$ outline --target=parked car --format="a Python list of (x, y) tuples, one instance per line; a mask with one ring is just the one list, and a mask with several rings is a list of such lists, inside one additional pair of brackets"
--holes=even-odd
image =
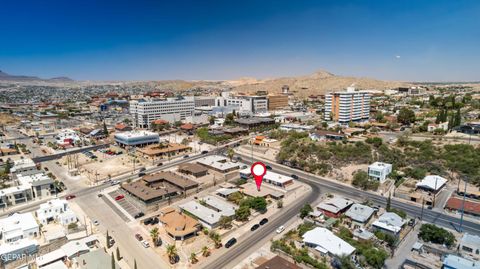
[(205, 150), (200, 153), (202, 154), (207, 154), (208, 152), (209, 151)]
[(159, 222), (159, 221), (158, 217), (154, 217), (151, 222), (152, 225), (158, 224)]
[(137, 174), (139, 175), (137, 176), (142, 177), (146, 175), (146, 173), (145, 172), (141, 172)]
[(96, 196), (100, 198), (103, 197), (103, 194), (100, 193)]
[(294, 179), (298, 180), (299, 178), (297, 175), (293, 174), (290, 176)]
[(231, 238), (230, 241), (229, 239), (225, 245), (226, 248), (229, 248), (237, 242), (236, 238)]
[(260, 226), (259, 224), (256, 224), (251, 227), (251, 231), (253, 231), (257, 230)]
[(109, 241), (109, 245), (112, 246), (115, 244), (115, 240), (114, 239), (110, 237)]
[(183, 158), (189, 158), (189, 155), (184, 155)]
[(143, 217), (145, 214), (142, 212), (140, 212), (134, 215), (135, 220), (136, 219)]
[(115, 200), (118, 201), (124, 199), (124, 195), (119, 195), (115, 197)]
[(277, 228), (276, 233), (278, 234), (282, 233), (285, 229), (285, 227), (283, 226), (281, 226)]
[(266, 165), (266, 169), (268, 170), (272, 170), (272, 167), (270, 165)]
[(99, 221), (98, 220), (94, 220), (96, 221), (93, 221), (93, 225), (98, 226), (99, 225)]
[(145, 240), (144, 240), (140, 243), (142, 244), (144, 248), (149, 248), (149, 242)]
[(415, 224), (415, 219), (410, 219), (410, 221), (408, 223), (409, 226), (414, 226)]
[(66, 200), (70, 200), (76, 198), (76, 195), (72, 195), (74, 194), (70, 195), (69, 195), (65, 197)]
[(153, 219), (151, 218), (147, 218), (143, 221), (144, 225), (148, 225), (152, 224)]
[(139, 233), (135, 234), (135, 238), (139, 241), (143, 241), (143, 237), (139, 234), (137, 234)]
[(268, 219), (267, 218), (263, 218), (259, 223), (260, 225), (264, 225), (264, 224), (268, 223)]
[(156, 165), (158, 166), (162, 166), (164, 164), (161, 162)]
[(111, 181), (111, 185), (114, 186), (112, 185), (116, 185), (120, 183), (118, 180), (113, 180), (115, 181)]

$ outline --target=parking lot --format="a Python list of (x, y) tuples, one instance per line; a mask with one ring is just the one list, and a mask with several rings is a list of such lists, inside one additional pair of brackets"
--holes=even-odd
[[(136, 207), (130, 202), (129, 202), (127, 198), (122, 198), (124, 199), (116, 200), (115, 203), (116, 203), (126, 211), (129, 215), (133, 217), (142, 211)], [(117, 190), (116, 190), (109, 193), (107, 194), (115, 200), (116, 197), (124, 194)]]

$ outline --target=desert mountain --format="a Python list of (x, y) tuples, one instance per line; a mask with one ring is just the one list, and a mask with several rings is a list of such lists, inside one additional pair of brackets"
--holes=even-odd
[(0, 70), (0, 80), (7, 81), (42, 81), (61, 82), (69, 82), (73, 81), (73, 80), (67, 77), (57, 77), (49, 79), (43, 79), (35, 76), (15, 75), (11, 75)]
[(283, 85), (287, 85), (292, 93), (297, 96), (304, 97), (311, 95), (323, 94), (328, 91), (345, 89), (347, 87), (353, 85), (357, 88), (362, 89), (374, 89), (378, 90), (389, 89), (402, 86), (409, 86), (409, 83), (390, 81), (384, 81), (368, 78), (362, 78), (338, 76), (326, 71), (319, 71), (309, 75), (294, 77), (284, 77), (272, 79), (257, 80), (253, 79), (241, 79), (228, 82), (236, 92), (253, 93), (260, 90), (264, 90), (270, 93), (281, 93)]

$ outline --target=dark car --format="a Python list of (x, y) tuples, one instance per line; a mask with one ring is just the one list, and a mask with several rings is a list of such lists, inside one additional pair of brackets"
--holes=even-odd
[(77, 196), (73, 195), (69, 195), (65, 197), (67, 199), (65, 200), (70, 200), (75, 198)]
[(297, 175), (293, 174), (290, 176), (294, 179), (298, 180), (299, 177)]
[(270, 165), (266, 165), (266, 169), (268, 170), (272, 170), (272, 167)]
[(137, 213), (134, 217), (136, 219), (144, 216), (145, 214), (142, 212)]
[(152, 224), (153, 220), (152, 218), (147, 218), (143, 221), (144, 225), (147, 225)]
[(141, 172), (137, 174), (139, 175), (137, 176), (142, 177), (146, 175), (145, 172)]
[(135, 238), (139, 241), (142, 241), (143, 239), (143, 238), (140, 234), (136, 233), (138, 234), (135, 234)]
[(185, 155), (185, 156), (182, 157), (184, 158), (189, 158), (189, 155)]
[(152, 219), (151, 224), (154, 225), (159, 223), (159, 219), (156, 217)]
[(209, 151), (205, 150), (200, 153), (202, 154), (207, 154), (208, 152)]
[(267, 218), (263, 218), (259, 223), (260, 225), (264, 225), (264, 224), (268, 223), (268, 219)]
[(409, 226), (414, 226), (415, 224), (415, 219), (410, 219), (410, 221), (408, 223)]
[(103, 197), (103, 194), (99, 193), (97, 196), (100, 198)]
[(158, 166), (162, 166), (164, 164), (161, 162), (156, 165)]
[(225, 245), (226, 248), (229, 248), (237, 242), (236, 238), (233, 238), (228, 241), (227, 242)]
[(251, 227), (251, 231), (253, 231), (257, 230), (260, 226), (259, 224), (256, 224)]

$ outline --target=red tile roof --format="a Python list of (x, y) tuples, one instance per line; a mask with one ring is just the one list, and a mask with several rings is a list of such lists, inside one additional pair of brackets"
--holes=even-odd
[[(475, 202), (467, 200), (465, 200), (465, 205), (464, 209), (466, 213), (480, 214), (480, 203)], [(444, 206), (448, 209), (459, 210), (461, 210), (462, 206), (463, 199), (455, 198), (456, 197), (451, 197), (447, 202), (446, 206)]]
[(183, 130), (191, 130), (195, 127), (191, 124), (189, 123), (187, 123), (182, 125), (179, 127)]
[(154, 124), (160, 125), (170, 123), (167, 121), (162, 119), (158, 119), (151, 122)]

